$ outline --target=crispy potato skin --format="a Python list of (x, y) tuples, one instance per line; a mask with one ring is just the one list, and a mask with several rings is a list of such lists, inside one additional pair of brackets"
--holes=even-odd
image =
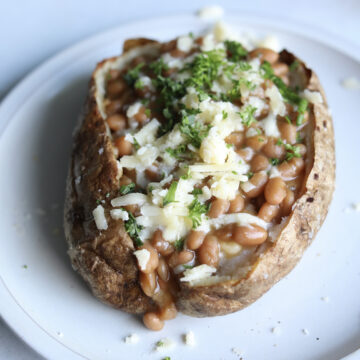
[[(325, 95), (318, 78), (314, 72), (305, 67), (304, 75), (298, 80), (306, 83), (309, 90), (320, 92), (324, 100), (324, 104), (315, 104), (310, 118), (312, 127), (309, 132), (308, 145), (309, 152), (306, 166), (307, 174), (302, 196), (295, 203), (293, 211), (286, 221), (275, 243), (265, 251), (264, 256), (257, 261), (244, 279), (236, 281), (230, 281), (210, 286), (203, 286), (193, 287), (181, 282), (181, 289), (178, 297), (177, 306), (180, 311), (188, 315), (198, 317), (223, 315), (243, 309), (258, 299), (276, 283), (290, 272), (300, 260), (305, 250), (311, 243), (326, 217), (329, 205), (331, 201), (335, 183), (335, 156), (334, 137), (332, 120), (326, 102)], [(291, 64), (296, 58), (290, 53), (284, 50), (280, 55), (282, 61)]]
[[(76, 130), (74, 136), (74, 146), (68, 175), (64, 219), (65, 233), (69, 247), (69, 254), (74, 268), (87, 282), (95, 296), (104, 302), (122, 310), (133, 313), (142, 313), (156, 309), (155, 302), (143, 293), (139, 285), (137, 264), (133, 254), (134, 248), (133, 243), (127, 234), (121, 221), (113, 221), (107, 216), (109, 227), (106, 231), (99, 232), (93, 220), (92, 211), (97, 205), (96, 200), (105, 199), (108, 192), (111, 200), (117, 193), (119, 176), (109, 134), (96, 102), (95, 72), (108, 61), (113, 61), (117, 58), (111, 58), (98, 64), (90, 82), (88, 97), (80, 126)], [(262, 258), (255, 262), (245, 278), (238, 280), (233, 280), (210, 286), (200, 286), (194, 287), (181, 282), (177, 305), (178, 309), (188, 315), (199, 317), (222, 315), (237, 311), (251, 304), (288, 273), (297, 263), (315, 236), (326, 216), (334, 188), (335, 178), (335, 160), (334, 141), (332, 120), (325, 101), (325, 95), (317, 77), (311, 70), (304, 67), (304, 72), (298, 80), (307, 84), (310, 90), (321, 92), (325, 103), (313, 105), (310, 119), (311, 129), (308, 140), (307, 175), (302, 196), (296, 201), (292, 214), (287, 218), (276, 242), (267, 248)], [(157, 42), (145, 39), (130, 39), (124, 45), (124, 52), (139, 46)], [(284, 50), (280, 55), (283, 62), (291, 64), (296, 57)], [(102, 205), (107, 211), (112, 207), (107, 199)], [(99, 149), (104, 149), (100, 155)]]
[[(95, 72), (108, 61), (114, 61), (116, 57), (99, 63), (91, 78), (88, 98), (83, 113), (80, 126), (74, 132), (74, 144), (67, 182), (64, 221), (65, 233), (69, 248), (68, 252), (75, 270), (79, 272), (91, 288), (94, 295), (104, 302), (122, 310), (132, 313), (142, 313), (156, 308), (153, 300), (144, 294), (138, 281), (138, 270), (135, 258), (133, 254), (134, 248), (133, 242), (126, 232), (122, 222), (116, 222), (107, 217), (109, 228), (105, 231), (99, 232), (93, 220), (92, 212), (97, 206), (97, 200), (107, 199), (105, 194), (109, 194), (109, 199), (115, 197), (119, 187), (118, 183), (119, 177), (117, 166), (110, 138), (106, 128), (105, 122), (100, 113), (95, 98)], [(106, 200), (102, 205), (106, 210), (111, 208), (110, 201)], [(103, 148), (103, 152), (98, 151)]]

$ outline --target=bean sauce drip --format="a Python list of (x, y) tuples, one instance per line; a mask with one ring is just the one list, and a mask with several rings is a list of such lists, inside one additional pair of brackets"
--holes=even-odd
[[(158, 54), (145, 54), (134, 57), (123, 70), (112, 69), (106, 74), (105, 99), (106, 121), (111, 131), (115, 155), (123, 169), (119, 185), (119, 197), (134, 194), (152, 195), (153, 203), (161, 209), (176, 207), (181, 202), (178, 191), (188, 191), (185, 209), (184, 232), (175, 238), (163, 223), (149, 225), (149, 233), (143, 219), (145, 211), (141, 202), (120, 206), (128, 215), (124, 221), (126, 230), (133, 239), (137, 250), (147, 249), (147, 260), (144, 267), (139, 260), (140, 284), (145, 294), (155, 300), (159, 310), (144, 314), (143, 322), (149, 329), (160, 330), (166, 320), (174, 318), (177, 312), (175, 305), (178, 279), (196, 266), (206, 265), (218, 271), (222, 261), (236, 257), (247, 249), (255, 249), (269, 239), (268, 231), (290, 213), (293, 205), (300, 193), (304, 177), (307, 148), (304, 143), (310, 108), (306, 100), (299, 95), (302, 90), (296, 87), (294, 74), (301, 65), (282, 62), (278, 53), (268, 49), (258, 48), (249, 52), (238, 42), (226, 41), (218, 48), (205, 51), (204, 38), (189, 38), (187, 47), (174, 40), (160, 45)], [(151, 153), (153, 144), (161, 144), (163, 151), (156, 155), (152, 163), (145, 163), (144, 157)], [(207, 116), (206, 104), (223, 106), (221, 113)], [(250, 215), (248, 222), (226, 220), (230, 214)], [(151, 142), (145, 141), (139, 131), (152, 125)], [(233, 130), (218, 142), (216, 135), (230, 129), (216, 124), (229, 123)], [(234, 164), (234, 170), (219, 174), (222, 164)], [(132, 159), (136, 157), (140, 165), (126, 166), (126, 159)], [(196, 170), (196, 164), (213, 166), (210, 170)], [(191, 179), (192, 189), (182, 189)]]

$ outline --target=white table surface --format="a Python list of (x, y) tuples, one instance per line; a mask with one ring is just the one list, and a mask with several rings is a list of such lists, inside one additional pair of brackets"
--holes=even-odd
[[(192, 12), (212, 2), (197, 0), (166, 1), (162, 0), (155, 1), (139, 0), (126, 1), (122, 0), (63, 0), (59, 1), (37, 0), (28, 1), (15, 0), (11, 1), (1, 0), (0, 5), (0, 52), (1, 56), (0, 65), (0, 100), (6, 95), (8, 91), (30, 71), (57, 52), (87, 37), (126, 22), (154, 16)], [(217, 2), (228, 12), (233, 11), (290, 19), (318, 29), (324, 30), (331, 36), (339, 37), (360, 47), (360, 0), (306, 0), (298, 1), (276, 0), (269, 1), (265, 0), (225, 0)], [(16, 336), (0, 318), (0, 359), (15, 360), (38, 360), (43, 359)]]

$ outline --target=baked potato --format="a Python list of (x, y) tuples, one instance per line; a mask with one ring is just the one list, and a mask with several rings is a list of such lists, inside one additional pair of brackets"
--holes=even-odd
[(127, 312), (144, 314), (144, 323), (149, 329), (158, 330), (163, 327), (163, 321), (175, 317), (177, 311), (196, 317), (223, 315), (242, 309), (255, 301), (294, 267), (315, 236), (326, 216), (334, 188), (335, 164), (333, 126), (323, 90), (316, 75), (299, 59), (284, 49), (280, 53), (264, 48), (245, 49), (238, 41), (222, 39), (220, 34), (210, 34), (203, 37), (183, 36), (165, 43), (147, 39), (132, 39), (125, 42), (123, 55), (102, 61), (98, 64), (91, 78), (88, 97), (81, 122), (74, 133), (74, 146), (69, 170), (65, 208), (65, 232), (72, 264), (89, 285), (96, 297), (108, 304)]

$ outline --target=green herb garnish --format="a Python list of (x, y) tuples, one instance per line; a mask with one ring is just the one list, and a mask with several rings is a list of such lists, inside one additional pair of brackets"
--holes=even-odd
[(201, 143), (204, 138), (207, 137), (210, 129), (210, 125), (205, 125), (195, 119), (195, 113), (189, 113), (189, 110), (181, 110), (182, 119), (180, 125), (180, 130), (187, 138), (190, 143), (197, 148), (200, 148)]
[(290, 144), (284, 144), (284, 146), (287, 151), (285, 158), (286, 161), (288, 161), (295, 157), (300, 158), (301, 156), (300, 151), (300, 147), (298, 146), (294, 146)]
[(203, 193), (202, 189), (196, 188), (195, 187), (191, 194), (195, 195), (195, 196), (203, 194)]
[(279, 164), (280, 163), (280, 159), (276, 158), (270, 158), (269, 161), (271, 165), (275, 166)]
[(145, 65), (144, 63), (140, 63), (132, 69), (127, 72), (124, 76), (124, 79), (127, 83), (130, 86), (134, 85), (134, 84), (138, 79), (140, 75), (140, 71), (143, 66)]
[(265, 61), (261, 66), (261, 67), (264, 72), (264, 78), (270, 80), (277, 86), (279, 91), (283, 97), (285, 101), (294, 104), (298, 106), (298, 117), (296, 122), (298, 126), (302, 124), (304, 116), (308, 106), (308, 102), (305, 98), (301, 98), (296, 92), (292, 90), (283, 82), (281, 78), (277, 77), (274, 73), (272, 68), (269, 62)]
[(129, 218), (125, 223), (125, 229), (128, 234), (132, 239), (136, 247), (139, 247), (143, 245), (143, 243), (140, 238), (140, 233), (143, 228), (143, 226), (142, 225), (138, 225), (135, 218), (131, 212), (127, 211), (129, 216)]
[(229, 55), (229, 60), (235, 62), (237, 62), (247, 56), (248, 52), (243, 46), (241, 43), (234, 41), (226, 40), (225, 43), (226, 49), (230, 56)]
[(291, 120), (289, 116), (287, 115), (286, 114), (285, 119), (288, 124), (291, 124)]
[(125, 185), (120, 186), (119, 192), (121, 195), (125, 195), (131, 192), (135, 189), (135, 183), (129, 183), (131, 184)]
[(163, 70), (164, 71), (166, 71), (169, 69), (168, 65), (164, 63), (163, 59), (160, 59), (154, 62), (149, 65), (150, 69), (154, 72), (155, 75), (162, 75)]
[(205, 204), (201, 204), (197, 198), (197, 196), (188, 207), (189, 211), (189, 217), (192, 221), (192, 225), (193, 229), (196, 229), (201, 223), (201, 215), (207, 213), (209, 209), (209, 205)]
[(245, 175), (248, 177), (248, 181), (249, 180), (253, 177), (254, 173), (250, 171)]
[(140, 80), (142, 79), (137, 79), (134, 84), (134, 88), (136, 89), (140, 89), (140, 90), (144, 89), (144, 85), (142, 81)]
[(186, 144), (182, 144), (175, 148), (166, 148), (166, 150), (165, 151), (171, 155), (173, 157), (179, 160), (182, 159), (188, 158), (192, 158), (193, 157), (192, 153), (188, 151), (187, 146)]
[(228, 113), (224, 110), (222, 111), (223, 119), (226, 119), (228, 117)]
[(171, 183), (170, 188), (169, 188), (167, 193), (163, 200), (163, 206), (165, 206), (170, 203), (175, 201), (175, 195), (178, 184), (178, 183), (179, 182), (175, 181)]
[(176, 240), (173, 244), (175, 249), (177, 250), (175, 251), (181, 251), (183, 249), (184, 245), (184, 238), (183, 238)]
[(247, 105), (244, 110), (238, 113), (240, 116), (242, 120), (242, 123), (247, 127), (249, 127), (252, 123), (256, 122), (256, 120), (254, 116), (255, 111), (256, 113), (257, 108), (250, 105)]
[(147, 117), (150, 118), (151, 114), (151, 110), (148, 108), (144, 110), (146, 111), (144, 112)]
[(136, 150), (138, 150), (140, 147), (140, 145), (135, 137), (133, 137), (133, 144)]

